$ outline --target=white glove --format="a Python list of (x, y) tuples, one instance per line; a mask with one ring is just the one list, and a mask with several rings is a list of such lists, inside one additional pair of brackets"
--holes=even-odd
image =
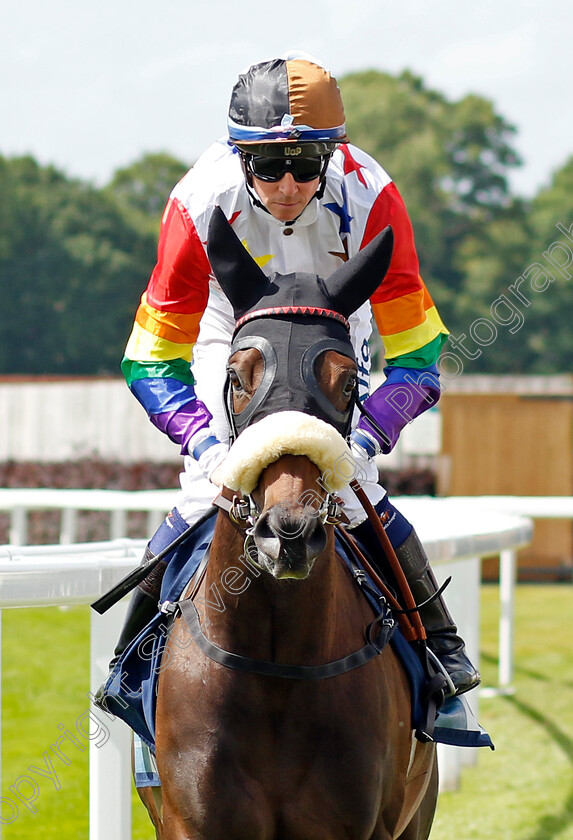
[(354, 431), (350, 439), (350, 450), (354, 461), (355, 473), (354, 478), (360, 483), (367, 481), (372, 468), (372, 457), (360, 443), (360, 438), (354, 436)]
[(217, 481), (215, 473), (222, 464), (226, 458), (229, 450), (229, 444), (217, 443), (205, 451), (198, 460), (198, 466), (203, 473), (210, 481), (218, 486), (221, 486), (219, 481)]
[(188, 452), (196, 460), (200, 470), (207, 479), (211, 480), (216, 470), (222, 463), (228, 454), (229, 448), (229, 444), (220, 442), (208, 427), (196, 433), (190, 440), (188, 446)]
[(381, 449), (380, 445), (374, 436), (365, 430), (357, 427), (353, 431), (351, 434), (351, 450), (363, 453), (360, 457), (373, 458), (381, 453)]

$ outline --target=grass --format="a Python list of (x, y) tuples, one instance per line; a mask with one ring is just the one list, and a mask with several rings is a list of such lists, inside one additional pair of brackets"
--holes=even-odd
[[(68, 765), (53, 755), (53, 767), (58, 783), (28, 770), (31, 764), (48, 772), (44, 753), (51, 755), (50, 747), (62, 734), (59, 724), (70, 731), (76, 730), (76, 722), (90, 706), (86, 693), (89, 686), (89, 618), (87, 608), (7, 610), (3, 612), (2, 729), (2, 837), (23, 840), (38, 836), (49, 838), (64, 837), (84, 840), (88, 837), (87, 796), (88, 750), (70, 745)], [(27, 808), (18, 798), (17, 791), (25, 798), (33, 799), (34, 791), (23, 779), (24, 775), (36, 778), (38, 787), (37, 799)], [(9, 806), (10, 802), (18, 806), (17, 817)], [(79, 747), (88, 742), (83, 737)]]
[[(441, 795), (431, 840), (554, 840), (573, 840), (573, 629), (572, 590), (570, 586), (522, 586), (517, 589), (515, 635), (515, 695), (480, 700), (480, 722), (489, 732), (496, 746), (496, 752), (480, 750), (477, 766), (465, 770), (460, 792)], [(495, 684), (497, 675), (497, 587), (484, 587), (482, 597), (482, 619), (481, 664), (485, 684)]]
[[(479, 750), (478, 764), (465, 770), (460, 791), (441, 795), (431, 840), (573, 840), (573, 701), (572, 588), (566, 585), (544, 586), (520, 585), (517, 590), (515, 635), (516, 646), (515, 695), (480, 700), (480, 723), (490, 732), (497, 751)], [(3, 613), (2, 732), (2, 795), (0, 815), (3, 840), (29, 840), (38, 836), (46, 840), (88, 838), (87, 755), (87, 738), (80, 734), (87, 710), (89, 613), (87, 606), (67, 609), (8, 610)], [(497, 676), (497, 587), (487, 586), (482, 589), (482, 668), (485, 684), (495, 684)], [(154, 836), (146, 814), (134, 793), (132, 840), (151, 840)], [(65, 730), (73, 734), (77, 745), (66, 740), (67, 765), (49, 749)], [(36, 796), (31, 812), (17, 796), (18, 790), (24, 798)], [(31, 775), (37, 780), (37, 792), (22, 777)], [(31, 764), (46, 775), (28, 770)]]

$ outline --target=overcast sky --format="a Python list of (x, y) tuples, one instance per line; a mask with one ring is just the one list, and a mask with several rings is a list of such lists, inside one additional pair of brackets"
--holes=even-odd
[(494, 100), (497, 111), (518, 129), (515, 144), (525, 164), (512, 178), (513, 189), (526, 197), (550, 181), (551, 173), (573, 155), (573, 4), (559, 0), (275, 0), (260, 3), (225, 0), (69, 0), (5, 0), (0, 27), (0, 155), (31, 153), (42, 163), (54, 163), (68, 174), (104, 184), (116, 168), (130, 164), (145, 152), (165, 150), (191, 163), (212, 140), (224, 133), (230, 90), (238, 74), (247, 64), (280, 54), (288, 48), (301, 48), (322, 59), (335, 75), (372, 68), (395, 73), (407, 68), (422, 76), (426, 84), (454, 100), (472, 91)]

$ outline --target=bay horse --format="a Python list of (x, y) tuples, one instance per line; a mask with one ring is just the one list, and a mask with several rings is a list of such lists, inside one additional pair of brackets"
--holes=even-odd
[[(333, 468), (347, 448), (343, 433), (347, 430), (357, 369), (344, 321), (381, 281), (390, 259), (392, 243), (389, 229), (328, 279), (328, 294), (321, 278), (267, 278), (253, 262), (220, 212), (214, 212), (209, 235), (209, 255), (216, 277), (233, 304), (238, 326), (229, 358), (229, 419), (237, 437), (221, 470), (227, 509), (219, 511), (204, 577), (179, 605), (187, 605), (173, 621), (166, 649), (170, 665), (161, 670), (157, 697), (156, 754), (163, 800), (159, 806), (150, 789), (139, 790), (162, 840), (428, 840), (437, 797), (437, 764), (434, 744), (417, 741), (412, 730), (410, 691), (406, 674), (391, 645), (383, 645), (359, 660), (385, 622), (373, 628), (374, 613), (336, 552), (334, 522), (337, 517), (336, 491), (348, 480)], [(192, 621), (196, 643), (188, 643)], [(302, 312), (297, 295), (307, 301)]]

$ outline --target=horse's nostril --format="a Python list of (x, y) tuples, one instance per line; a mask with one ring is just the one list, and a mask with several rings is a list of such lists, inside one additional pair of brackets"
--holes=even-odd
[(269, 520), (269, 513), (265, 511), (257, 521), (254, 527), (253, 534), (254, 540), (258, 551), (273, 564), (277, 562), (280, 554), (281, 546), (281, 540), (276, 534)]
[(257, 538), (264, 539), (269, 539), (277, 536), (269, 521), (268, 513), (264, 513), (257, 521), (254, 529), (254, 533)]
[(322, 553), (326, 547), (327, 538), (326, 537), (326, 531), (323, 524), (320, 520), (316, 519), (313, 522), (313, 527), (309, 531), (307, 535), (307, 553), (310, 555), (315, 557)]
[(268, 564), (269, 568), (276, 577), (306, 577), (310, 571), (314, 560), (326, 547), (326, 530), (320, 520), (297, 509), (289, 509), (279, 504), (262, 514), (255, 525), (253, 534), (256, 547)]

